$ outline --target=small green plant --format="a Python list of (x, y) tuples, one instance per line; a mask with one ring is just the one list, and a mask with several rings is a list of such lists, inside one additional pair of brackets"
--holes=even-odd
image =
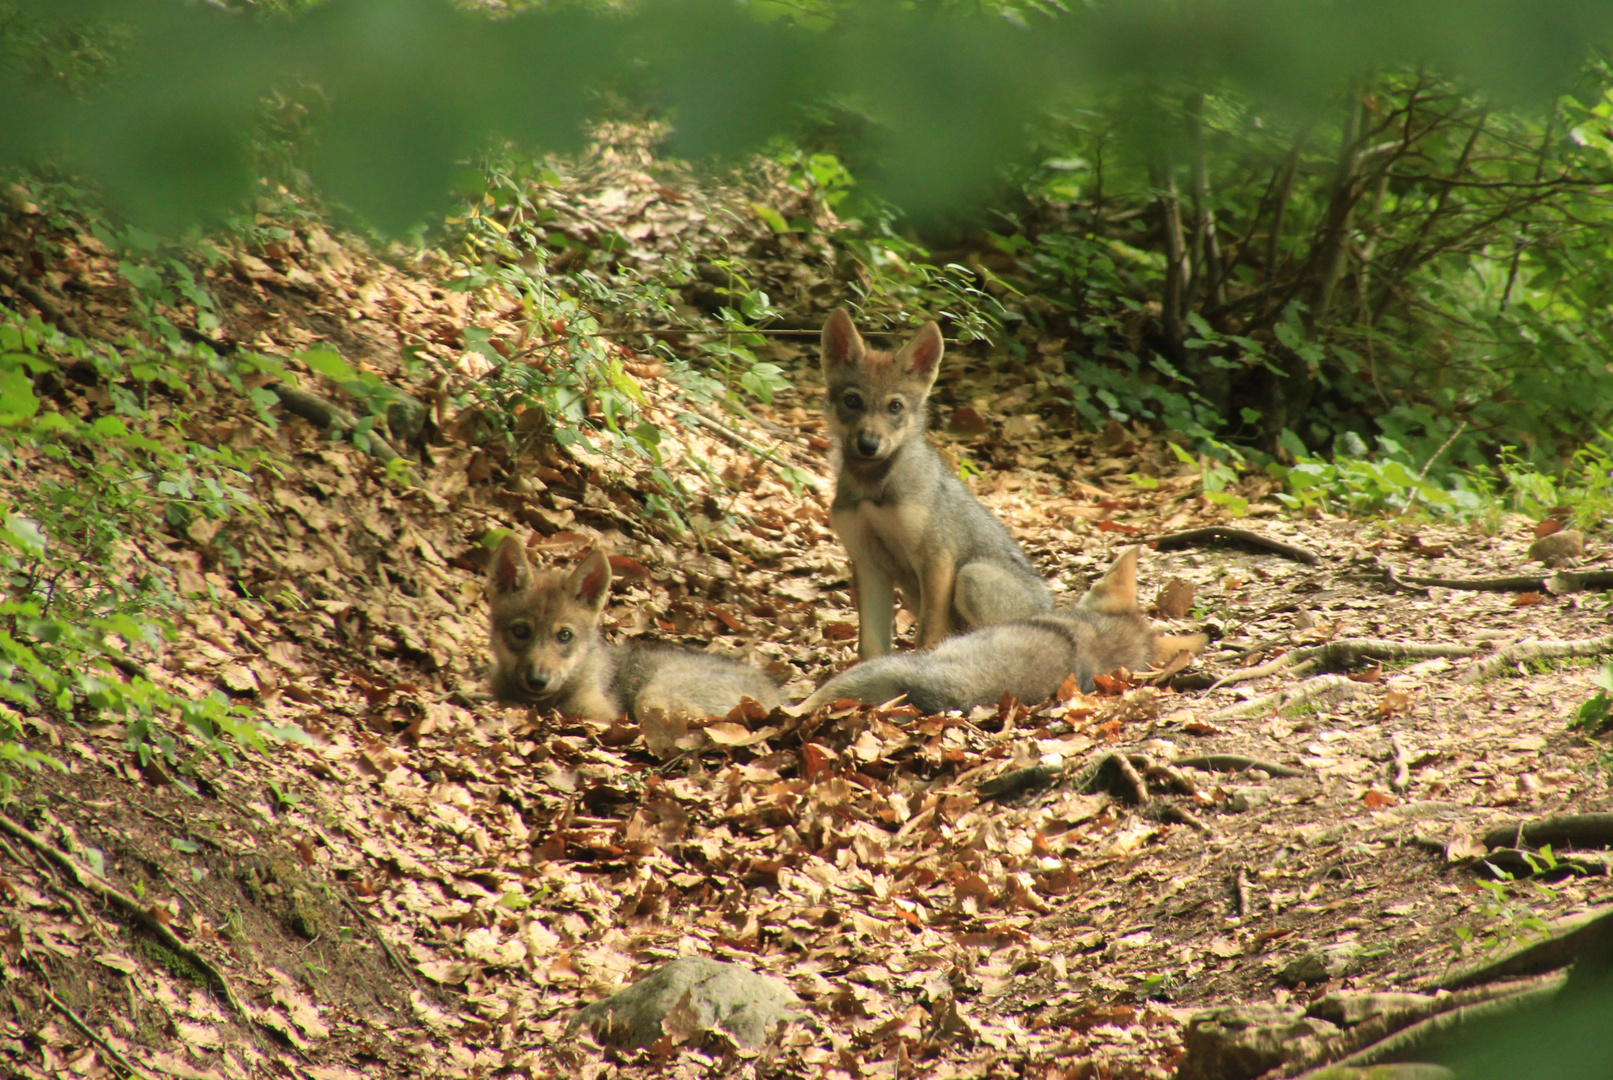
[[(1463, 945), (1474, 945), (1491, 952), (1549, 933), (1548, 923), (1536, 914), (1534, 905), (1521, 902), (1511, 894), (1515, 875), (1486, 861), (1485, 865), (1496, 879), (1477, 882), (1483, 893), (1477, 907), (1486, 920), (1480, 927), (1458, 926), (1454, 932)], [(1536, 851), (1522, 853), (1532, 875), (1542, 875), (1556, 869), (1558, 863), (1549, 845)], [(1542, 903), (1550, 904), (1560, 901), (1560, 893), (1551, 885), (1531, 878), (1526, 883)]]
[[(1613, 661), (1590, 673), (1589, 678), (1598, 691), (1581, 704), (1568, 726), (1590, 738), (1597, 738), (1613, 728)], [(1613, 747), (1605, 750), (1599, 755), (1598, 762), (1604, 768), (1613, 768)]]

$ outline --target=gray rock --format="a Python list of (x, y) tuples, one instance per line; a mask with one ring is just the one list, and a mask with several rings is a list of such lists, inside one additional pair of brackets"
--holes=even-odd
[(1346, 941), (1332, 944), (1306, 953), (1284, 966), (1277, 974), (1277, 980), (1284, 985), (1293, 986), (1302, 982), (1308, 985), (1317, 985), (1331, 978), (1342, 977), (1355, 969), (1362, 947), (1356, 942)]
[(1584, 553), (1584, 538), (1582, 533), (1573, 529), (1564, 529), (1535, 540), (1528, 550), (1528, 558), (1532, 561), (1540, 561), (1552, 566), (1581, 558)]
[(720, 1029), (741, 1049), (758, 1050), (778, 1028), (801, 1017), (798, 997), (782, 982), (739, 965), (688, 956), (671, 962), (611, 997), (583, 1008), (570, 1024), (568, 1034), (586, 1025), (597, 1041), (624, 1047), (644, 1047), (667, 1035), (676, 1043), (695, 1042)]
[(1185, 1054), (1175, 1080), (1250, 1080), (1288, 1061), (1316, 1053), (1322, 1040), (1340, 1034), (1338, 1027), (1324, 1020), (1306, 1016), (1303, 1008), (1257, 1005), (1218, 1008), (1193, 1016), (1184, 1033)]

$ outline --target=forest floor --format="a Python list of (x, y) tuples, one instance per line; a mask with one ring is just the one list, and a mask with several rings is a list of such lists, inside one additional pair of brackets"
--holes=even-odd
[[(629, 723), (598, 724), (494, 706), (486, 698), (485, 535), (514, 528), (557, 566), (603, 542), (617, 558), (608, 632), (740, 654), (769, 668), (796, 701), (855, 655), (847, 561), (824, 512), (831, 481), (812, 340), (781, 338), (773, 354), (795, 385), (768, 406), (702, 423), (650, 367), (637, 379), (670, 469), (697, 457), (710, 466), (709, 519), (680, 538), (645, 516), (630, 473), (587, 452), (493, 460), (437, 398), (438, 441), (407, 478), (289, 414), (267, 427), (243, 398), (220, 389), (184, 403), (193, 429), (220, 443), (268, 448), (284, 467), (256, 478), (260, 518), (144, 537), (142, 557), (169, 568), (190, 604), (151, 673), (189, 695), (220, 689), (312, 737), (177, 778), (130, 755), (120, 725), (29, 724), (67, 771), (21, 772), (7, 815), (33, 838), (1, 843), (0, 1073), (21, 1077), (125, 1075), (223, 1077), (707, 1075), (736, 1064), (711, 1044), (610, 1050), (567, 1028), (577, 1009), (682, 954), (734, 961), (787, 982), (810, 1016), (749, 1067), (764, 1075), (1168, 1077), (1182, 1058), (1184, 1026), (1196, 1011), (1232, 1003), (1307, 1004), (1334, 990), (1421, 990), (1532, 925), (1613, 898), (1606, 876), (1566, 876), (1547, 887), (1483, 889), (1486, 830), (1559, 812), (1613, 809), (1601, 746), (1568, 728), (1593, 688), (1589, 659), (1495, 658), (1510, 642), (1599, 638), (1613, 632), (1607, 593), (1486, 592), (1391, 583), (1385, 574), (1458, 579), (1544, 573), (1526, 558), (1537, 522), (1508, 517), (1493, 534), (1427, 520), (1291, 515), (1255, 480), (1237, 521), (1203, 498), (1199, 473), (1146, 430), (1080, 431), (1043, 408), (1049, 350), (950, 353), (933, 400), (936, 443), (978, 470), (970, 482), (1064, 599), (1073, 599), (1129, 543), (1200, 526), (1228, 525), (1309, 550), (1316, 560), (1210, 542), (1143, 552), (1143, 586), (1163, 623), (1214, 638), (1194, 664), (1156, 687), (1140, 677), (1095, 696), (928, 718), (902, 707), (722, 720), (657, 741)], [(280, 358), (319, 341), (396, 386), (422, 393), (431, 376), (477, 378), (485, 359), (464, 349), (464, 326), (524, 340), (512, 296), (443, 290), (453, 265), (436, 256), (384, 261), (305, 222), (276, 251), (238, 249), (212, 273), (226, 339)], [(72, 257), (38, 277), (93, 335), (116, 338), (127, 296), (111, 256), (88, 236), (61, 236)], [(1279, 670), (1210, 690), (1213, 680), (1303, 647), (1356, 638), (1442, 645), (1469, 655), (1372, 661), (1324, 655), (1325, 671)], [(94, 864), (219, 973), (232, 992), (46, 858), (45, 847)], [(1115, 752), (1138, 765), (1145, 790), (1084, 790), (1067, 778)], [(1029, 765), (1055, 766), (1020, 793), (991, 799), (982, 784)], [(92, 413), (104, 389), (69, 383), (58, 406)], [(336, 397), (333, 386), (304, 369), (304, 389)], [(813, 326), (835, 297), (797, 314)]]

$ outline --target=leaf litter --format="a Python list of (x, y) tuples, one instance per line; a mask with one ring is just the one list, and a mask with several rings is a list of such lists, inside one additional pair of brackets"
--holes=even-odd
[[(194, 605), (149, 667), (153, 678), (190, 695), (220, 688), (312, 736), (224, 768), (202, 763), (197, 795), (123, 750), (121, 729), (32, 723), (68, 771), (23, 776), (9, 815), (168, 925), (233, 986), (243, 1017), (196, 968), (84, 893), (19, 841), (0, 845), (0, 886), (12, 901), (1, 955), (12, 1003), (0, 1013), (0, 1057), (14, 1076), (115, 1074), (118, 1055), (151, 1074), (193, 1077), (700, 1075), (735, 1064), (736, 1048), (677, 1029), (644, 1050), (606, 1049), (567, 1029), (578, 1012), (678, 956), (730, 961), (785, 983), (810, 1015), (746, 1067), (775, 1076), (1170, 1076), (1194, 1013), (1226, 1002), (1301, 1006), (1334, 990), (1419, 990), (1474, 953), (1453, 931), (1490, 922), (1477, 887), (1487, 828), (1609, 804), (1600, 748), (1565, 725), (1592, 689), (1583, 667), (1516, 664), (1485, 682), (1459, 682), (1470, 658), (1383, 661), (1286, 706), (1253, 704), (1306, 684), (1283, 671), (1210, 691), (1216, 677), (1299, 648), (1352, 638), (1481, 644), (1594, 638), (1609, 631), (1605, 595), (1393, 589), (1377, 566), (1453, 580), (1525, 572), (1535, 524), (1508, 517), (1494, 537), (1440, 524), (1285, 516), (1259, 478), (1244, 481), (1247, 518), (1228, 521), (1169, 447), (1141, 428), (1081, 432), (1044, 410), (1059, 350), (954, 353), (942, 366), (935, 434), (1067, 602), (1135, 539), (1212, 525), (1245, 529), (1320, 554), (1312, 566), (1273, 553), (1203, 545), (1145, 554), (1143, 573), (1159, 617), (1212, 634), (1207, 654), (1152, 685), (1141, 676), (1105, 678), (1100, 692), (929, 718), (904, 705), (667, 724), (590, 723), (493, 706), (484, 698), (483, 536), (514, 527), (560, 565), (603, 542), (618, 573), (606, 620), (614, 633), (729, 651), (765, 665), (796, 699), (854, 657), (856, 619), (844, 554), (826, 524), (829, 472), (813, 350), (784, 338), (772, 351), (796, 385), (767, 405), (704, 424), (652, 365), (631, 373), (671, 466), (718, 512), (682, 536), (648, 520), (633, 469), (583, 449), (490, 461), (472, 416), (450, 415), (422, 376), (477, 379), (489, 361), (465, 346), (467, 326), (516, 344), (532, 337), (509, 293), (444, 290), (454, 265), (430, 251), (388, 260), (303, 221), (271, 249), (233, 251), (212, 280), (230, 339), (279, 358), (319, 343), (432, 406), (440, 439), (404, 485), (371, 457), (286, 414), (273, 429), (228, 391), (188, 401), (193, 427), (218, 443), (272, 448), (286, 468), (257, 477), (263, 521), (143, 536), (130, 558), (167, 567)], [(580, 167), (552, 200), (579, 246), (620, 234), (643, 267), (672, 252), (659, 238), (688, 235), (776, 280), (792, 314), (811, 327), (840, 300), (763, 213), (728, 213), (691, 179), (652, 176), (640, 147)], [(80, 319), (110, 339), (123, 330), (123, 295), (110, 254), (86, 237), (64, 236)], [(1609, 899), (1605, 877), (1563, 879), (1530, 910), (1545, 920)], [(1088, 789), (1084, 774), (1110, 757), (1136, 778)], [(1018, 770), (1036, 770), (1000, 798), (986, 785)], [(796, 485), (730, 434), (800, 471)], [(775, 187), (769, 205), (784, 218), (796, 193)], [(305, 368), (304, 386), (337, 393)]]

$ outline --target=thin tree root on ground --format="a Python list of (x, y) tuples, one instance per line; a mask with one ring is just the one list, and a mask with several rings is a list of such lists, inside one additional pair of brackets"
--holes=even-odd
[(1387, 661), (1440, 658), (1458, 658), (1471, 656), (1483, 651), (1483, 647), (1454, 644), (1404, 642), (1365, 638), (1345, 638), (1314, 646), (1308, 646), (1290, 650), (1262, 665), (1238, 669), (1224, 675), (1212, 685), (1214, 689), (1275, 674), (1302, 662), (1311, 664), (1311, 670), (1336, 671), (1344, 669), (1363, 659)]
[(1537, 659), (1555, 659), (1599, 656), (1613, 652), (1613, 634), (1600, 637), (1559, 641), (1532, 640), (1515, 643), (1500, 650), (1493, 655), (1472, 665), (1461, 677), (1461, 683), (1473, 684), (1494, 676), (1511, 665)]
[(1286, 708), (1331, 696), (1344, 697), (1368, 691), (1372, 685), (1354, 681), (1342, 675), (1322, 675), (1272, 693), (1244, 701), (1213, 712), (1204, 718), (1208, 721), (1231, 718), (1265, 710)]
[(1259, 769), (1274, 777), (1298, 777), (1310, 775), (1309, 771), (1243, 755), (1225, 754), (1205, 754), (1176, 759), (1171, 764), (1180, 768), (1192, 768), (1215, 772), (1240, 772), (1252, 769)]
[(1588, 813), (1554, 816), (1532, 822), (1521, 821), (1493, 828), (1484, 834), (1483, 841), (1490, 848), (1551, 845), (1554, 850), (1565, 847), (1613, 847), (1613, 813)]
[(140, 1070), (117, 1048), (97, 1032), (74, 1010), (53, 993), (48, 974), (38, 958), (30, 955), (30, 959), (44, 982), (41, 992), (48, 1002), (59, 1011), (111, 1061), (128, 1076), (143, 1080), (147, 1080), (148, 1074)]
[(1399, 575), (1388, 563), (1380, 561), (1378, 565), (1390, 585), (1410, 591), (1420, 592), (1432, 586), (1462, 591), (1518, 592), (1538, 592), (1559, 595), (1572, 592), (1613, 588), (1613, 571), (1560, 572), (1544, 575), (1522, 575), (1483, 579), (1450, 579)]
[(80, 887), (124, 911), (168, 948), (197, 966), (223, 995), (227, 1004), (248, 1024), (248, 1030), (255, 1031), (256, 1019), (246, 1008), (217, 968), (184, 942), (133, 897), (119, 890), (37, 835), (13, 821), (4, 814), (0, 814), (0, 829), (28, 845), (37, 853), (65, 870)]
[(1208, 526), (1158, 536), (1142, 541), (1163, 552), (1189, 546), (1216, 543), (1231, 543), (1258, 551), (1273, 553), (1310, 565), (1318, 565), (1321, 560), (1320, 555), (1306, 548), (1268, 537), (1248, 530), (1219, 526)]

